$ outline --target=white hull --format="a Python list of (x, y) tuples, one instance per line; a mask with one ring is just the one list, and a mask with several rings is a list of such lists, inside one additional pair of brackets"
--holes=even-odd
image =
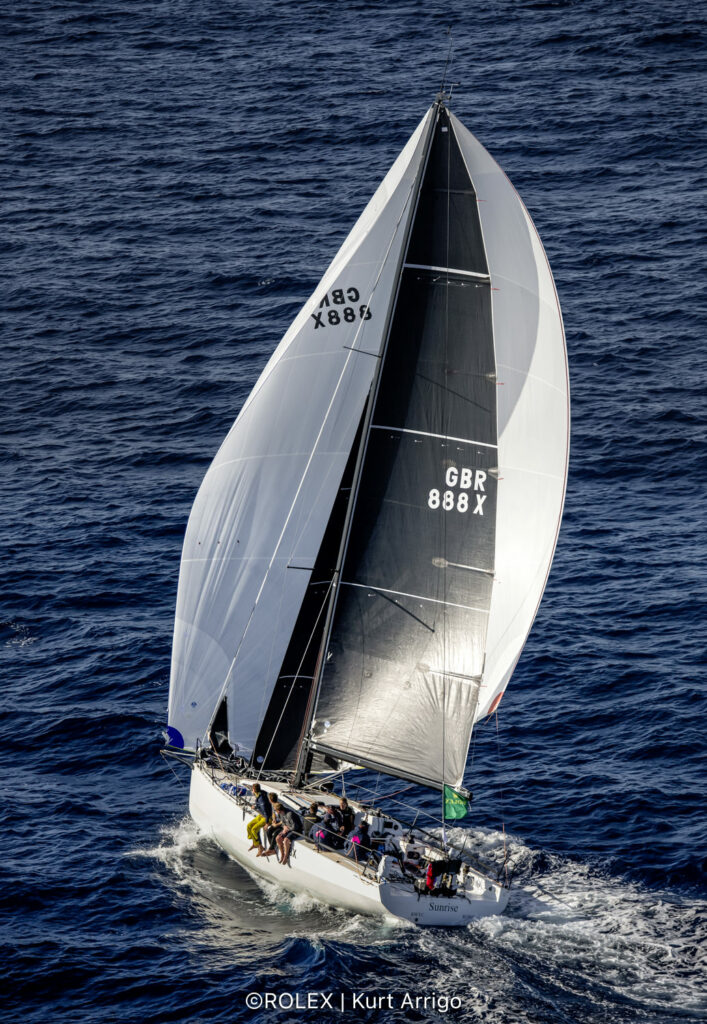
[[(298, 839), (293, 845), (289, 863), (283, 867), (275, 857), (257, 857), (255, 850), (249, 851), (250, 842), (246, 833), (246, 825), (254, 816), (253, 808), (221, 788), (226, 778), (229, 786), (237, 781), (196, 762), (191, 773), (190, 814), (203, 831), (211, 837), (234, 859), (249, 871), (296, 893), (304, 893), (338, 908), (369, 915), (398, 918), (423, 926), (463, 926), (480, 917), (502, 913), (508, 901), (508, 889), (473, 869), (467, 869), (462, 895), (441, 898), (417, 894), (409, 880), (395, 877), (397, 866), (392, 857), (384, 857), (379, 869), (369, 866), (365, 871), (353, 861), (333, 851), (319, 849), (310, 841)], [(278, 785), (279, 794), (287, 799), (287, 790)], [(321, 798), (322, 794), (314, 793), (312, 799)]]

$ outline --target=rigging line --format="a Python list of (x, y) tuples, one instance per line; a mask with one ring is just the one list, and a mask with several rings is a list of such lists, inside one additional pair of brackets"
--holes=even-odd
[(447, 27), (447, 33), (449, 40), (449, 46), (440, 88), (440, 93), (443, 94), (447, 76), (447, 72), (451, 57), (452, 51), (452, 44), (451, 25)]
[[(443, 390), (449, 394), (460, 399), (465, 402), (476, 407), (484, 412), (490, 413), (492, 411), (479, 402), (474, 400), (472, 397), (466, 396), (450, 387), (446, 384), (441, 383), (433, 378), (421, 373), (415, 374), (419, 379), (424, 380)], [(483, 375), (473, 375), (478, 377)]]
[[(348, 747), (350, 743), (359, 714), (364, 687), (364, 683), (366, 655), (366, 638), (363, 607), (360, 601), (357, 604), (358, 618), (360, 623), (360, 649), (361, 659), (360, 670), (357, 674), (357, 695), (355, 709), (354, 713), (350, 717), (350, 723), (346, 740), (342, 745)], [(328, 648), (328, 641), (325, 637), (325, 648)], [(339, 576), (339, 582), (341, 585), (341, 573)], [(332, 614), (332, 624), (333, 622), (333, 612)], [(316, 713), (316, 704), (314, 713)]]
[(468, 606), (447, 601), (442, 601), (438, 599), (410, 593), (393, 590), (389, 588), (382, 588), (377, 586), (360, 584), (341, 580), (339, 586), (349, 586), (378, 591), (383, 591), (405, 597), (409, 597), (413, 599), (439, 604), (443, 604), (449, 607), (461, 608), (465, 610), (478, 612), (485, 615), (489, 614), (488, 609), (479, 608), (474, 606)]
[[(244, 640), (259, 602), (279, 548), (288, 526), (313, 459), (346, 373), (355, 350), (351, 350), (347, 355), (319, 430), (285, 520), (251, 610), (243, 632), (223, 683), (215, 706), (218, 708), (225, 693)], [(415, 188), (417, 176), (414, 175), (381, 264), (367, 304), (370, 304), (381, 277), (402, 221)], [(361, 319), (353, 340), (355, 344), (365, 322)]]
[[(454, 135), (456, 145), (469, 181), (475, 194), (478, 194), (469, 165), (450, 117), (450, 127)], [(484, 223), (479, 214), (478, 221), (485, 265), (489, 275), (489, 284), (491, 278), (487, 247), (484, 234)], [(491, 303), (491, 331), (493, 350), (493, 360), (494, 372), (497, 378), (499, 369), (496, 357), (496, 341), (495, 336), (493, 303)], [(484, 637), (484, 647), (482, 667), (482, 678), (486, 665), (486, 650), (488, 642), (488, 619), (487, 628)], [(472, 751), (472, 770), (475, 754), (477, 721), (472, 723), (472, 733), (474, 745)], [(507, 880), (508, 876), (507, 859), (505, 853), (506, 848), (505, 823), (503, 819), (504, 851), (504, 864)], [(495, 414), (497, 441), (498, 439), (498, 406)], [(503, 807), (503, 791), (501, 787), (502, 807), (502, 816), (505, 820)], [(496, 557), (494, 552), (494, 564), (493, 577), (495, 578)], [(497, 738), (499, 757), (500, 759), (500, 745), (497, 731)], [(513, 668), (519, 659), (520, 653), (514, 663)], [(477, 692), (477, 710), (479, 697)], [(496, 723), (498, 728), (498, 716)], [(480, 724), (484, 724), (484, 720)]]
[[(365, 589), (372, 590), (376, 596), (379, 596), (388, 601), (396, 607), (410, 616), (428, 630), (433, 633), (435, 632), (435, 628), (429, 625), (416, 615), (397, 601), (378, 588), (370, 587), (365, 587)], [(365, 585), (357, 584), (352, 584), (363, 588)]]
[(189, 787), (189, 783), (185, 783), (184, 779), (178, 775), (174, 767), (171, 763), (167, 762), (167, 758), (164, 758), (167, 765), (170, 770), (181, 786), (182, 785), (186, 785), (187, 790)]
[(273, 731), (269, 745), (263, 758), (262, 765), (258, 772), (258, 780), (265, 769), (266, 763), (276, 736), (282, 722), (285, 711), (290, 698), (293, 692), (295, 684), (300, 675), (308, 651), (313, 638), (318, 626), (321, 615), (328, 602), (330, 592), (333, 585), (333, 576), (330, 581), (321, 606), (303, 653), (296, 673), (292, 680), (288, 693), (283, 705), (279, 718)]

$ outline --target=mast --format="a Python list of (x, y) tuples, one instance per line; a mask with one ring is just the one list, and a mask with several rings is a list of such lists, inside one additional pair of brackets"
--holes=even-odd
[(300, 744), (293, 780), (294, 786), (300, 786), (307, 771), (307, 763), (311, 746), (308, 736), (316, 708), (323, 675), (337, 600), (338, 586), (348, 546), (353, 516), (361, 480), (363, 465), (370, 434), (370, 428), (389, 342), (391, 329), (399, 295), (403, 267), (406, 260), (411, 236), (415, 221), (421, 188), (425, 173), (440, 111), (444, 103), (444, 94), (441, 90), (435, 100), (415, 182), (412, 199), (413, 210), (407, 225), (405, 239), (400, 251), (395, 276), (395, 284), (387, 312), (384, 333), (384, 343), (382, 347), (364, 415), (360, 442), (354, 470), (350, 497), (342, 532), (341, 542), (332, 579), (332, 585), (327, 609), (322, 641), (302, 729)]

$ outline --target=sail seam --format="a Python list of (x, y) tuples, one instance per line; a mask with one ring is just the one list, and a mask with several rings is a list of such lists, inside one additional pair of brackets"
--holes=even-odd
[[(274, 459), (290, 459), (299, 457), (304, 458), (310, 454), (306, 451), (294, 451), (292, 452), (282, 452), (266, 453), (241, 456), (237, 458), (225, 460), (209, 467), (207, 475), (214, 473), (223, 468), (229, 466), (242, 462), (257, 460)], [(316, 453), (319, 455), (337, 456), (346, 454), (345, 449), (321, 449)]]

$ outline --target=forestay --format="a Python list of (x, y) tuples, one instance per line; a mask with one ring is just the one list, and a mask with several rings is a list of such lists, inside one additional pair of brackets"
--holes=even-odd
[(188, 522), (179, 580), (169, 703), (169, 741), (190, 749), (203, 738), (222, 695), (228, 697), (229, 739), (245, 756), (251, 753), (295, 624), (376, 370), (411, 213), (428, 123), (434, 114), (427, 113), (267, 365), (201, 485)]

